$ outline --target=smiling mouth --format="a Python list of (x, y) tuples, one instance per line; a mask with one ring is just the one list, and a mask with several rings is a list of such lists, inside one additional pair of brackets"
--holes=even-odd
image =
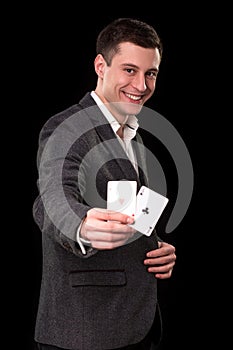
[(141, 100), (141, 96), (132, 95), (132, 94), (125, 93), (125, 97), (126, 96), (132, 100), (135, 101), (137, 101)]

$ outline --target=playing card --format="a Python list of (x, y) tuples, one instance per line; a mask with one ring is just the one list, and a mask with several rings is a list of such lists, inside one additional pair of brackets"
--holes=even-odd
[(136, 202), (136, 207), (135, 222), (129, 225), (138, 231), (146, 235), (146, 236), (150, 236), (154, 228), (162, 213), (168, 202), (168, 198), (152, 190), (145, 186), (142, 186), (139, 191), (137, 195)]
[(109, 181), (107, 187), (107, 209), (113, 210), (119, 212), (132, 216), (135, 215), (136, 205), (137, 181), (121, 180), (119, 181)]

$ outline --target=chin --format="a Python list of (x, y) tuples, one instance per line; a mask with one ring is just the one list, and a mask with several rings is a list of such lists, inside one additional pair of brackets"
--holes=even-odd
[(139, 114), (142, 108), (142, 106), (141, 104), (129, 103), (121, 102), (120, 101), (118, 109), (120, 106), (121, 112), (122, 112), (127, 115), (135, 115)]

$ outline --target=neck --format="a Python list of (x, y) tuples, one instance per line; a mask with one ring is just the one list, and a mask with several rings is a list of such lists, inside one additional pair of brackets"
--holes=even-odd
[(119, 123), (119, 124), (123, 125), (127, 122), (128, 116), (129, 115), (122, 115), (117, 109), (115, 105), (114, 107), (114, 102), (108, 102), (101, 93), (100, 94), (98, 88), (96, 88), (95, 91), (96, 94), (99, 98), (105, 105), (106, 107), (114, 117)]
[(121, 138), (123, 139), (124, 131), (124, 124), (122, 125), (121, 126), (117, 131), (117, 135)]

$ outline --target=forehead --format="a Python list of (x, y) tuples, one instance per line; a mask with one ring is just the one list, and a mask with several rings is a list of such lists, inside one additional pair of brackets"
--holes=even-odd
[(119, 45), (119, 51), (114, 55), (113, 60), (114, 61), (119, 64), (131, 64), (139, 67), (143, 66), (144, 67), (150, 67), (146, 69), (149, 69), (155, 68), (157, 69), (160, 63), (160, 56), (159, 52), (157, 48), (144, 48), (140, 46), (128, 42), (124, 42)]

